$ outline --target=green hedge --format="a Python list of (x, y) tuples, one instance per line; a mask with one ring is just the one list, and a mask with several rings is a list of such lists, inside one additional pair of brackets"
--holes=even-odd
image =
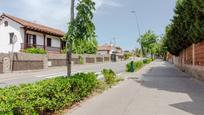
[(52, 79), (46, 80), (45, 80), (32, 84), (23, 85), (19, 86), (9, 87), (2, 89), (0, 89), (0, 113), (3, 114), (15, 114), (19, 115), (30, 114), (44, 114), (46, 113), (55, 111), (63, 108), (81, 100), (85, 97), (92, 93), (92, 91), (96, 88), (99, 81), (97, 79), (97, 75), (93, 73), (90, 73), (86, 74), (80, 73), (68, 78), (64, 77), (60, 77)]
[[(146, 64), (152, 63), (151, 62), (155, 59), (150, 58), (146, 58), (148, 59), (144, 59), (143, 61), (138, 61), (133, 63), (134, 67), (134, 71), (136, 71), (141, 68)], [(131, 62), (127, 64), (126, 67), (126, 71), (129, 72), (131, 71)]]
[(152, 62), (154, 59), (152, 58), (146, 58), (148, 59), (144, 59), (143, 62), (144, 64), (148, 64)]
[(40, 48), (27, 48), (27, 50), (26, 48), (24, 52), (34, 54), (46, 54), (47, 53), (44, 49)]

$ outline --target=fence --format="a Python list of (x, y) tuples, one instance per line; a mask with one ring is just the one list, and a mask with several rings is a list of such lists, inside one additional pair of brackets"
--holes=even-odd
[(180, 56), (174, 56), (170, 54), (169, 54), (167, 58), (169, 62), (173, 63), (174, 64), (182, 70), (187, 72), (191, 74), (195, 77), (201, 80), (204, 80), (204, 41), (197, 44), (194, 44), (190, 46), (186, 49), (182, 51), (179, 55)]

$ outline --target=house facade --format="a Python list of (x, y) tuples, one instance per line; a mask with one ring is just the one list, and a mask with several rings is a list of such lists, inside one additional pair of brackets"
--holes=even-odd
[[(65, 44), (65, 43), (62, 39), (65, 33), (60, 30), (52, 28), (42, 25), (24, 20), (7, 14), (2, 14), (0, 17), (0, 52), (5, 53), (11, 52), (12, 50), (15, 52), (20, 52), (28, 48), (30, 48), (32, 47), (45, 49), (48, 53), (60, 53), (63, 48), (64, 48)], [(14, 41), (15, 39), (15, 44)]]
[(124, 52), (122, 48), (118, 46), (114, 46), (113, 44), (107, 44), (99, 46), (98, 47), (97, 54), (103, 55), (107, 54), (111, 55), (115, 55), (114, 59), (115, 57), (116, 59), (117, 60), (123, 60), (124, 56)]

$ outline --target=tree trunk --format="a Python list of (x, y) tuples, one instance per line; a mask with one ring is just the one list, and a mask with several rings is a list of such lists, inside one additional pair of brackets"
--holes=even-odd
[[(66, 54), (67, 62), (67, 76), (71, 76), (71, 71), (72, 57), (72, 41), (70, 38), (68, 42), (70, 42), (66, 44), (68, 44), (68, 49)], [(71, 13), (71, 14), (70, 18), (71, 16), (70, 20), (71, 24), (74, 19), (74, 4), (75, 0), (71, 0), (71, 11), (70, 9)]]

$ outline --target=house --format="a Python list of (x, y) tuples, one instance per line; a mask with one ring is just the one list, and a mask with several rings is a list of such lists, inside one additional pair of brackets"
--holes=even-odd
[[(20, 52), (24, 50), (25, 49), (30, 48), (32, 47), (45, 49), (48, 53), (60, 53), (63, 48), (64, 48), (65, 44), (65, 42), (63, 42), (61, 38), (63, 37), (65, 33), (63, 31), (49, 27), (39, 24), (27, 21), (10, 15), (3, 13), (0, 17), (0, 52), (7, 53), (12, 51), (12, 48), (14, 52)], [(14, 39), (12, 38), (15, 38), (15, 44), (13, 45)]]
[(116, 60), (119, 60), (117, 59), (122, 60), (123, 60), (124, 56), (124, 53), (122, 48), (118, 46), (114, 46), (113, 44), (106, 44), (104, 45), (98, 46), (98, 50), (97, 53), (103, 55), (105, 54), (114, 55), (116, 56)]

